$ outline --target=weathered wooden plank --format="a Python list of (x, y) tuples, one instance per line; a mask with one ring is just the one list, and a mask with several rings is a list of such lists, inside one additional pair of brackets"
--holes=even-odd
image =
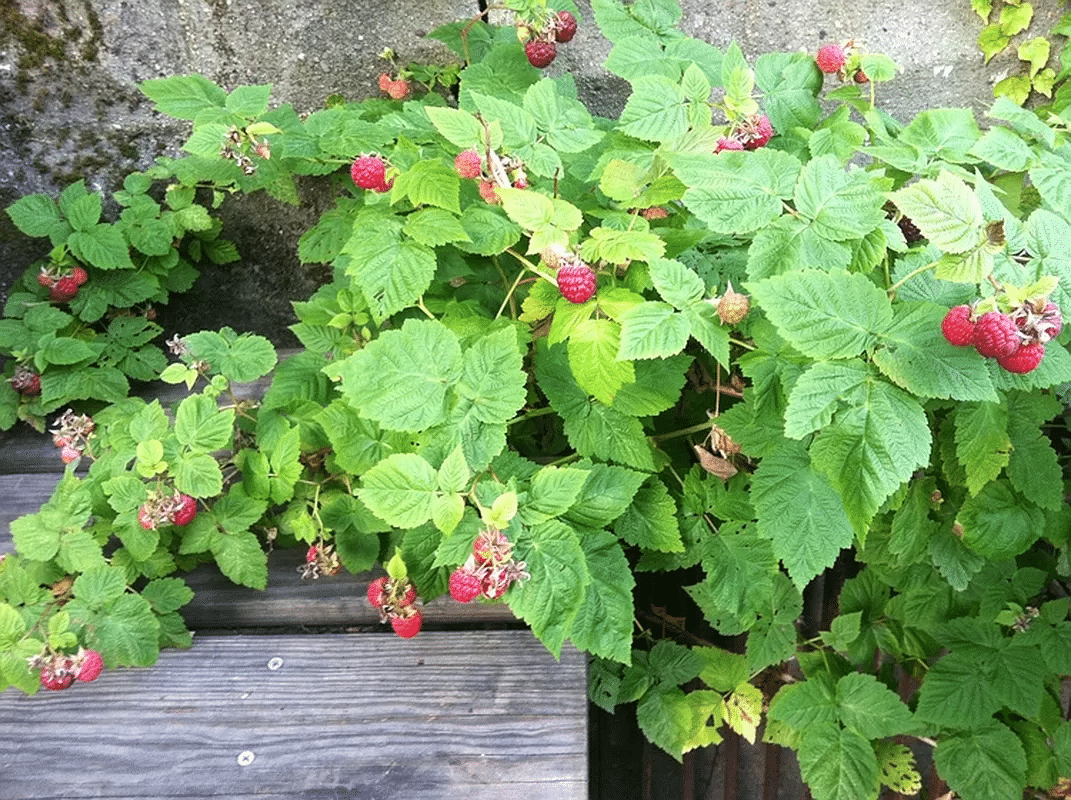
[[(191, 629), (296, 626), (353, 626), (379, 624), (378, 612), (367, 602), (367, 586), (375, 573), (347, 574), (310, 580), (302, 579), (299, 570), (305, 556), (299, 549), (274, 550), (269, 556), (268, 589), (261, 591), (234, 585), (212, 565), (203, 565), (183, 577), (195, 593), (195, 599), (181, 611)], [(55, 474), (0, 475), (0, 553), (11, 551), (10, 521), (22, 515), (35, 512), (47, 500), (60, 476)], [(425, 608), (425, 625), (430, 628), (442, 625), (501, 623), (517, 621), (511, 611), (502, 603), (480, 603), (460, 604), (445, 596)]]
[(10, 689), (0, 695), (0, 798), (246, 798), (347, 797), (426, 800), (517, 797), (552, 800), (587, 799), (586, 665), (583, 654), (568, 648), (558, 663), (528, 631), (425, 633), (409, 641), (390, 634), (202, 637), (190, 651), (164, 651), (157, 665), (149, 669), (108, 670), (95, 682), (28, 698)]

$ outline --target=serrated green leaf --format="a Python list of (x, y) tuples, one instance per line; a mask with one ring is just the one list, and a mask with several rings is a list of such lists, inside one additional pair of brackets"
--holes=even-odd
[(598, 464), (593, 464), (588, 472), (586, 480), (580, 492), (564, 517), (569, 522), (589, 528), (601, 528), (609, 525), (624, 514), (629, 507), (647, 476), (621, 467)]
[(457, 386), (457, 393), (473, 402), (475, 416), (482, 422), (490, 424), (507, 423), (525, 403), (527, 374), (522, 370), (522, 357), (517, 345), (516, 332), (511, 328), (504, 328), (478, 340), (465, 350), (462, 359), (462, 371)]
[(265, 337), (248, 333), (237, 335), (229, 328), (221, 331), (204, 331), (188, 335), (183, 340), (193, 357), (208, 361), (212, 368), (231, 381), (248, 382), (256, 380), (271, 372), (278, 360), (274, 346)]
[(658, 258), (649, 261), (649, 269), (652, 282), (662, 298), (668, 303), (679, 310), (686, 308), (703, 299), (706, 294), (706, 286), (698, 274), (677, 260)]
[(854, 730), (866, 739), (881, 739), (909, 732), (914, 728), (913, 714), (897, 695), (871, 675), (860, 673), (852, 673), (838, 680), (836, 691), (836, 702), (840, 720), (845, 727)]
[(678, 138), (687, 130), (688, 119), (686, 106), (688, 102), (678, 82), (662, 76), (646, 74), (632, 80), (632, 91), (619, 119), (619, 125), (622, 131), (631, 136), (648, 141), (667, 142)]
[(645, 549), (663, 552), (683, 552), (684, 548), (677, 518), (677, 507), (664, 484), (658, 478), (649, 478), (636, 492), (631, 505), (615, 522), (614, 531), (622, 540)]
[(376, 465), (362, 476), (362, 485), (357, 494), (373, 513), (396, 527), (405, 528), (414, 528), (430, 520), (438, 491), (436, 470), (421, 456), (413, 454), (394, 454)]
[(179, 443), (200, 453), (208, 453), (228, 447), (232, 440), (235, 413), (233, 409), (222, 410), (218, 408), (214, 399), (205, 395), (193, 395), (185, 399), (180, 403), (176, 412), (175, 435)]
[(947, 253), (966, 253), (976, 248), (985, 239), (984, 230), (985, 222), (980, 202), (977, 196), (963, 180), (949, 172), (943, 170), (935, 180), (923, 179), (892, 194), (891, 199), (896, 205), (920, 230), (930, 243)]
[(681, 355), (663, 359), (646, 360), (635, 363), (635, 382), (623, 385), (614, 397), (613, 409), (628, 416), (640, 417), (657, 415), (679, 402), (681, 390), (687, 380), (686, 373), (692, 361), (691, 356)]
[(529, 525), (538, 524), (563, 514), (573, 505), (583, 488), (588, 476), (588, 471), (574, 468), (546, 466), (542, 468), (533, 477), (526, 497), (519, 510), (522, 520)]
[(428, 247), (436, 247), (456, 242), (466, 242), (471, 241), (457, 216), (442, 208), (425, 208), (407, 216), (403, 230), (405, 235)]
[(1012, 443), (1008, 435), (1008, 411), (1006, 403), (968, 403), (958, 407), (955, 418), (955, 438), (957, 459), (967, 472), (967, 489), (975, 496), (984, 486), (997, 477), (1010, 461)]
[(635, 380), (634, 364), (621, 356), (623, 329), (615, 321), (604, 319), (586, 319), (573, 330), (568, 343), (569, 363), (577, 384), (583, 391), (609, 406), (617, 392), (622, 386)]
[(203, 111), (224, 107), (228, 93), (202, 75), (191, 74), (182, 76), (174, 76), (143, 81), (138, 87), (149, 99), (153, 100), (159, 112), (181, 119), (193, 120)]
[(665, 358), (679, 353), (687, 343), (691, 332), (688, 318), (666, 303), (650, 301), (631, 308), (622, 319), (619, 351), (613, 355), (622, 360)]
[(463, 212), (460, 221), (471, 242), (461, 242), (456, 245), (461, 251), (487, 256), (496, 255), (515, 245), (521, 239), (522, 233), (521, 228), (506, 216), (503, 211), (484, 205), (469, 205)]
[(1026, 755), (1022, 744), (1014, 732), (999, 722), (992, 721), (973, 730), (959, 731), (938, 741), (934, 754), (936, 765), (941, 775), (953, 790), (966, 800), (996, 800), (1000, 798), (1019, 797), (1025, 788), (1027, 767)]
[(342, 250), (352, 256), (346, 268), (346, 274), (353, 278), (356, 286), (364, 295), (374, 316), (381, 320), (414, 303), (427, 290), (435, 271), (436, 263), (434, 251), (424, 245), (402, 236), (403, 224), (393, 216), (372, 209), (361, 213), (355, 221), (352, 235)]
[[(434, 106), (425, 106), (423, 110), (440, 134), (458, 148), (466, 149), (485, 144), (486, 137), (484, 127), (474, 115), (460, 109)], [(489, 146), (496, 147), (501, 146), (501, 141), (497, 142), (492, 141)]]
[(805, 731), (839, 721), (839, 711), (835, 688), (829, 675), (819, 674), (812, 678), (781, 687), (770, 703), (768, 714), (769, 720), (783, 723), (798, 731)]
[(804, 166), (795, 190), (796, 209), (810, 220), (810, 225), (821, 237), (834, 241), (842, 241), (861, 238), (875, 228), (884, 218), (882, 207), (885, 199), (868, 175), (860, 170), (845, 171), (839, 160), (833, 155), (814, 158)]
[(993, 481), (985, 486), (979, 494), (966, 500), (961, 508), (958, 518), (964, 529), (962, 540), (967, 547), (986, 558), (997, 561), (1013, 557), (1023, 552), (1038, 539), (1044, 528), (1044, 516), (1042, 511), (1032, 504), (1024, 503), (1022, 499), (1006, 481)]
[(19, 230), (28, 236), (39, 238), (50, 238), (56, 244), (66, 240), (71, 228), (52, 199), (45, 194), (30, 194), (19, 198), (6, 209), (8, 215)]
[(880, 788), (877, 758), (869, 741), (852, 729), (842, 729), (830, 723), (811, 730), (800, 742), (799, 755), (801, 774), (815, 800), (870, 800), (877, 797)]
[(769, 541), (758, 537), (754, 531), (741, 531), (738, 526), (723, 525), (716, 535), (711, 535), (705, 522), (700, 520), (695, 523), (698, 534), (704, 541), (702, 563), (707, 578), (702, 582), (686, 589), (700, 607), (708, 621), (721, 633), (728, 636), (744, 633), (755, 625), (760, 607), (771, 602), (773, 591), (772, 575), (777, 571), (777, 561)]
[(99, 224), (82, 231), (76, 231), (68, 237), (67, 243), (72, 253), (81, 261), (104, 270), (124, 268), (134, 268), (129, 256), (129, 244), (115, 225)]
[(802, 597), (789, 578), (782, 573), (775, 572), (773, 576), (772, 592), (757, 608), (758, 619), (749, 633), (746, 648), (746, 654), (749, 670), (755, 674), (768, 666), (791, 658), (796, 649), (797, 633), (795, 622), (804, 609)]
[(234, 583), (256, 589), (265, 589), (267, 582), (267, 556), (255, 535), (247, 530), (242, 532), (219, 534), (212, 539), (211, 550), (221, 572)]
[(575, 646), (596, 656), (628, 664), (631, 660), (632, 636), (634, 613), (632, 593), (635, 583), (628, 561), (615, 537), (602, 531), (590, 531), (581, 538), (581, 546), (586, 558), (587, 570), (591, 577), (569, 636)]
[(879, 334), (888, 328), (893, 318), (893, 310), (887, 296), (864, 276), (842, 272), (810, 272), (785, 274), (746, 284), (748, 291), (787, 341), (806, 355), (816, 358), (850, 358), (871, 347)]
[(342, 393), (354, 407), (387, 430), (421, 431), (445, 421), (447, 413), (447, 393), (463, 374), (464, 366), (460, 345), (456, 335), (440, 323), (431, 321), (407, 320), (400, 329), (388, 331), (340, 364), (338, 370), (342, 384)]
[[(83, 645), (101, 653), (105, 664), (109, 668), (117, 666), (150, 666), (156, 662), (159, 652), (159, 624), (148, 602), (139, 595), (124, 594), (98, 614), (82, 614), (72, 610), (72, 617), (76, 623), (84, 625)], [(68, 605), (68, 609), (75, 605), (77, 600)]]

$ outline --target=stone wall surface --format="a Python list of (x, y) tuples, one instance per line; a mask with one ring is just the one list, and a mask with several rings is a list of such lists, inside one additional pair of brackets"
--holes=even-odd
[[(375, 92), (375, 77), (385, 66), (378, 53), (391, 46), (402, 62), (451, 60), (445, 48), (423, 36), (435, 26), (478, 13), (478, 0), (396, 0), (388, 6), (371, 0), (0, 0), (0, 208), (33, 191), (54, 194), (78, 178), (108, 197), (128, 172), (148, 166), (159, 155), (177, 155), (189, 125), (161, 117), (135, 87), (146, 78), (198, 72), (230, 89), (239, 84), (273, 83), (273, 99), (302, 111), (319, 109), (332, 93), (357, 99)], [(880, 89), (881, 106), (905, 122), (924, 107), (970, 106), (980, 113), (991, 103), (993, 83), (1018, 66), (1013, 53), (1002, 54), (985, 66), (976, 42), (982, 24), (966, 0), (873, 0), (852, 5), (815, 0), (683, 0), (682, 30), (722, 48), (735, 39), (749, 58), (777, 49), (814, 52), (822, 42), (853, 38), (868, 50), (888, 54), (904, 68), (899, 80)], [(228, 324), (262, 332), (285, 342), (290, 300), (307, 296), (315, 282), (296, 262), (296, 237), (317, 217), (314, 197), (305, 208), (286, 208), (265, 199), (228, 201), (223, 213), (227, 236), (236, 241), (244, 259), (203, 278), (197, 290), (208, 300), (191, 304), (207, 314), (175, 323), (188, 326)], [(611, 48), (594, 27), (589, 0), (578, 0), (582, 28), (548, 72), (572, 72), (586, 103), (597, 113), (616, 116), (627, 95), (627, 83), (606, 74), (601, 65)], [(0, 295), (46, 248), (45, 242), (24, 238), (0, 213)], [(1046, 34), (1067, 9), (1056, 0), (1038, 0), (1031, 33)], [(237, 294), (228, 309), (258, 309), (245, 317), (220, 318), (220, 290)]]

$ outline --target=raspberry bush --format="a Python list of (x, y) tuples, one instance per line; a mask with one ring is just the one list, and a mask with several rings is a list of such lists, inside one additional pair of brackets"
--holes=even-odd
[[(17, 552), (0, 563), (0, 676), (25, 691), (67, 682), (79, 647), (99, 652), (104, 666), (152, 664), (159, 647), (191, 644), (177, 610), (190, 598), (179, 572), (207, 560), (240, 585), (265, 586), (267, 546), (301, 545), (308, 578), (385, 567), (367, 599), (402, 637), (435, 624), (437, 598), (506, 603), (556, 655), (567, 642), (591, 654), (591, 700), (607, 709), (633, 702), (645, 734), (674, 756), (720, 740), (723, 727), (797, 749), (803, 776), (818, 800), (873, 799), (882, 785), (910, 795), (921, 782), (907, 741), (931, 746), (938, 771), (965, 800), (1012, 797), (1071, 777), (1071, 728), (1060, 709), (1060, 685), (1070, 672), (1066, 398), (1071, 372), (1061, 314), (1071, 301), (1071, 167), (1065, 123), (998, 99), (983, 126), (965, 109), (932, 109), (903, 124), (875, 104), (896, 63), (852, 44), (839, 65), (804, 53), (769, 53), (749, 63), (737, 45), (720, 49), (682, 35), (675, 3), (596, 0), (594, 22), (613, 45), (605, 66), (633, 89), (618, 120), (591, 115), (568, 74), (531, 66), (524, 43), (560, 31), (558, 9), (529, 0), (514, 3), (515, 23), (494, 27), (478, 17), (432, 32), (463, 60), (452, 95), (414, 81), (404, 98), (367, 86), (369, 98), (302, 114), (286, 105), (268, 110), (268, 87), (219, 88), (198, 75), (149, 80), (142, 88), (162, 112), (193, 122), (185, 157), (163, 161), (144, 175), (202, 192), (265, 192), (294, 202), (298, 180), (333, 193), (336, 202), (299, 241), (302, 262), (329, 266), (332, 279), (295, 307), (302, 352), (279, 363), (267, 341), (227, 329), (181, 337), (162, 378), (191, 387), (171, 420), (159, 404), (124, 398), (84, 418), (73, 410), (55, 425), (54, 441), (92, 464), (83, 478), (69, 468), (49, 505), (12, 525)], [(802, 635), (803, 592), (836, 564), (848, 573), (830, 629)], [(647, 627), (649, 586), (688, 606), (684, 620)], [(260, 403), (228, 397), (233, 384), (275, 371)], [(195, 514), (182, 526), (175, 514), (189, 497)]]

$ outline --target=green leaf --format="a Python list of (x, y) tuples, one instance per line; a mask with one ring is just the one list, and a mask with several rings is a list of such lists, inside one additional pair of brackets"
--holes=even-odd
[(1014, 557), (1026, 551), (1039, 537), (1044, 529), (1044, 514), (1040, 509), (1024, 501), (1006, 481), (993, 481), (985, 486), (979, 494), (964, 501), (958, 517), (964, 528), (962, 541), (971, 550), (993, 561), (998, 561)]
[(28, 236), (39, 238), (51, 238), (56, 245), (67, 239), (71, 229), (53, 199), (43, 194), (32, 194), (21, 197), (6, 209), (8, 215), (19, 230)]
[(66, 214), (68, 221), (76, 231), (89, 231), (99, 223), (102, 209), (102, 202), (99, 194), (93, 193), (81, 197), (69, 204), (66, 208)]
[(539, 470), (533, 477), (528, 491), (519, 509), (521, 519), (528, 525), (538, 524), (563, 514), (572, 506), (583, 489), (588, 476), (588, 471), (574, 468), (546, 466)]
[(343, 249), (343, 253), (353, 256), (346, 267), (346, 274), (354, 279), (355, 286), (363, 293), (375, 318), (380, 321), (413, 304), (429, 287), (436, 268), (435, 252), (430, 248), (403, 236), (403, 223), (395, 217), (377, 210), (369, 209), (359, 214), (354, 223), (353, 233)]
[(965, 800), (995, 800), (999, 798), (1020, 797), (1026, 785), (1027, 761), (1023, 745), (1013, 731), (999, 722), (993, 721), (973, 730), (960, 731), (940, 739), (934, 753), (935, 763), (941, 775), (955, 792)]
[(88, 607), (96, 611), (106, 608), (115, 601), (124, 595), (127, 589), (127, 582), (125, 574), (121, 569), (105, 565), (101, 565), (87, 570), (76, 578), (72, 588), (74, 595)]
[(965, 401), (983, 401), (996, 402), (997, 398), (985, 361), (971, 348), (955, 347), (947, 342), (941, 332), (941, 321), (948, 310), (935, 304), (908, 302), (896, 306), (894, 323), (878, 337), (881, 345), (874, 353), (874, 362), (884, 374), (900, 386), (918, 396)]
[(81, 261), (104, 270), (124, 268), (134, 268), (129, 256), (129, 245), (116, 226), (105, 224), (99, 224), (82, 231), (76, 231), (68, 237), (67, 243), (73, 255)]
[(459, 198), (460, 192), (460, 179), (453, 168), (437, 160), (424, 160), (417, 163), (396, 177), (393, 187), (392, 199), (407, 197), (415, 207), (432, 206), (457, 214), (461, 213)]
[(630, 506), (615, 522), (614, 531), (622, 540), (645, 549), (663, 552), (684, 552), (677, 516), (677, 507), (663, 482), (652, 476), (637, 491)]
[(234, 409), (221, 410), (217, 407), (215, 399), (206, 395), (193, 395), (186, 398), (180, 403), (176, 412), (175, 435), (179, 443), (197, 452), (208, 453), (226, 448), (231, 444), (235, 417)]
[(913, 714), (895, 693), (871, 675), (860, 673), (850, 673), (839, 680), (836, 689), (836, 700), (840, 722), (867, 739), (880, 739), (910, 732), (914, 726)]
[(515, 583), (505, 595), (506, 602), (516, 615), (527, 622), (532, 631), (556, 658), (560, 656), (561, 648), (572, 629), (591, 579), (579, 538), (573, 529), (556, 519), (523, 530), (515, 541), (514, 558), (524, 562), (531, 578), (519, 585)]
[(773, 590), (772, 575), (777, 572), (778, 566), (769, 541), (758, 537), (752, 530), (740, 530), (739, 526), (722, 525), (716, 535), (711, 536), (705, 521), (696, 521), (697, 536), (703, 539), (702, 565), (707, 577), (703, 582), (686, 588), (708, 620), (721, 633), (728, 636), (744, 633), (755, 625), (760, 605), (771, 603)]
[(436, 247), (456, 242), (470, 242), (470, 238), (455, 215), (441, 208), (425, 208), (407, 216), (403, 230), (404, 235), (427, 247)]
[(796, 209), (811, 220), (811, 226), (821, 237), (834, 241), (842, 241), (861, 238), (880, 224), (885, 217), (882, 208), (885, 198), (877, 189), (872, 178), (860, 170), (846, 172), (837, 157), (830, 155), (812, 159), (804, 167), (795, 190)]
[(600, 528), (608, 526), (626, 512), (647, 476), (621, 467), (597, 464), (591, 466), (581, 491), (565, 516), (566, 521), (589, 528)]
[(750, 234), (766, 226), (782, 215), (785, 201), (793, 196), (802, 165), (796, 158), (786, 153), (765, 148), (751, 152), (726, 152), (715, 155), (681, 155), (667, 154), (667, 159), (677, 176), (688, 188), (683, 198), (684, 204), (714, 232), (730, 234)]
[(789, 445), (763, 459), (753, 478), (752, 498), (758, 517), (758, 530), (761, 535), (772, 540), (774, 553), (784, 564), (796, 586), (802, 590), (812, 579), (834, 563), (841, 550), (852, 545), (854, 532), (840, 497), (825, 478), (813, 469), (806, 451), (799, 445)]
[(787, 576), (776, 571), (773, 575), (772, 593), (757, 608), (758, 619), (748, 636), (746, 654), (749, 670), (754, 674), (768, 666), (789, 659), (796, 650), (797, 634), (795, 622), (803, 611), (803, 601), (799, 592)]
[(631, 136), (648, 141), (667, 142), (674, 140), (684, 134), (688, 127), (687, 100), (681, 87), (676, 81), (657, 75), (645, 75), (632, 80), (632, 91), (619, 119), (619, 125), (622, 131)]
[(862, 535), (880, 506), (900, 484), (908, 480), (914, 471), (929, 463), (931, 437), (925, 413), (917, 401), (909, 395), (871, 375), (859, 389), (859, 399), (854, 405), (837, 413), (832, 424), (818, 436), (810, 450), (815, 470), (826, 476), (840, 494), (858, 535)]
[(800, 741), (799, 756), (801, 774), (815, 800), (870, 800), (877, 797), (880, 786), (877, 758), (869, 741), (852, 729), (841, 729), (831, 723), (810, 730)]
[[(434, 106), (425, 106), (423, 110), (440, 134), (459, 149), (468, 149), (485, 143), (485, 136), (484, 127), (476, 116), (460, 109)], [(490, 146), (498, 148), (501, 144), (501, 140), (496, 142), (492, 140)]]
[(852, 357), (872, 347), (878, 335), (888, 329), (893, 318), (892, 306), (886, 294), (863, 275), (839, 272), (809, 272), (782, 275), (746, 284), (748, 290), (785, 339), (804, 354), (819, 359)]
[(225, 108), (234, 113), (249, 118), (260, 116), (267, 111), (272, 87), (269, 83), (262, 85), (247, 85), (239, 86), (229, 93), (225, 101)]
[(620, 357), (622, 328), (614, 320), (600, 319), (586, 319), (573, 330), (568, 343), (569, 362), (576, 382), (581, 389), (609, 407), (621, 386), (635, 381), (634, 364)]
[(1004, 127), (995, 127), (986, 132), (971, 150), (971, 154), (1003, 170), (1014, 172), (1025, 171), (1036, 163), (1037, 159), (1027, 143), (1019, 136)]
[(839, 711), (835, 688), (829, 676), (820, 672), (816, 677), (795, 683), (786, 685), (779, 689), (770, 704), (768, 714), (769, 720), (783, 723), (800, 732), (837, 722), (839, 718)]
[(935, 180), (923, 179), (892, 194), (891, 199), (901, 211), (913, 221), (930, 243), (947, 253), (965, 253), (977, 247), (985, 238), (984, 229), (985, 221), (979, 199), (973, 190), (961, 179), (949, 172), (943, 170)]
[(685, 308), (682, 312), (690, 327), (692, 336), (724, 367), (729, 368), (730, 364), (730, 330), (721, 324), (714, 304), (701, 300)]
[(274, 346), (265, 337), (248, 333), (237, 335), (229, 328), (221, 331), (204, 331), (191, 334), (183, 338), (193, 357), (207, 361), (212, 368), (232, 382), (251, 382), (268, 374), (276, 366), (277, 358)]
[(639, 417), (656, 415), (672, 407), (679, 401), (681, 389), (686, 381), (686, 372), (692, 362), (691, 356), (682, 355), (664, 359), (648, 360), (635, 363), (636, 382), (623, 385), (614, 398), (613, 409), (625, 415)]
[(443, 422), (447, 416), (447, 392), (463, 375), (464, 363), (459, 342), (455, 334), (439, 322), (410, 319), (400, 329), (386, 331), (378, 338), (340, 364), (338, 370), (342, 384), (342, 392), (348, 401), (363, 414), (388, 430), (421, 431)]
[(582, 536), (581, 543), (591, 581), (586, 588), (584, 597), (569, 636), (575, 646), (596, 656), (627, 664), (631, 662), (632, 635), (634, 612), (632, 592), (635, 585), (628, 560), (615, 537), (602, 531), (591, 531)]
[(955, 419), (955, 438), (957, 459), (967, 472), (967, 489), (975, 496), (986, 484), (996, 479), (1009, 462), (1012, 450), (1012, 443), (1008, 433), (1008, 409), (1006, 403), (966, 403), (957, 408)]
[(202, 112), (226, 106), (227, 93), (217, 85), (201, 75), (192, 74), (147, 80), (138, 85), (139, 89), (156, 104), (157, 111), (180, 119), (193, 120)]
[(376, 465), (362, 476), (362, 485), (357, 494), (373, 513), (396, 527), (405, 528), (414, 528), (430, 520), (438, 492), (437, 471), (423, 457), (413, 454), (394, 454)]
[(521, 228), (507, 217), (503, 211), (486, 205), (473, 205), (467, 206), (461, 217), (461, 223), (471, 243), (459, 242), (457, 248), (465, 252), (488, 256), (496, 255), (515, 245), (521, 239), (522, 233)]
[(688, 318), (674, 310), (673, 306), (665, 303), (650, 301), (633, 307), (622, 317), (620, 350), (614, 355), (621, 360), (664, 358), (679, 353), (687, 343), (691, 330)]
[(221, 572), (234, 583), (256, 589), (264, 589), (267, 584), (267, 556), (255, 535), (247, 531), (242, 532), (219, 534), (212, 539), (211, 550)]
[(84, 614), (76, 607), (77, 600), (68, 605), (73, 620), (84, 625), (84, 637), (81, 642), (88, 648), (95, 649), (102, 654), (106, 667), (125, 666), (150, 666), (156, 662), (159, 652), (159, 624), (148, 602), (139, 595), (124, 594), (98, 614)]
[(460, 395), (472, 401), (477, 418), (482, 422), (490, 424), (505, 423), (512, 419), (525, 402), (527, 376), (522, 367), (522, 357), (517, 345), (517, 337), (513, 328), (504, 328), (478, 340), (464, 352), (462, 360), (462, 372), (456, 388)]
[(704, 299), (706, 295), (706, 286), (698, 274), (678, 261), (669, 259), (657, 258), (649, 262), (650, 277), (656, 289), (665, 301), (678, 309), (684, 309)]

